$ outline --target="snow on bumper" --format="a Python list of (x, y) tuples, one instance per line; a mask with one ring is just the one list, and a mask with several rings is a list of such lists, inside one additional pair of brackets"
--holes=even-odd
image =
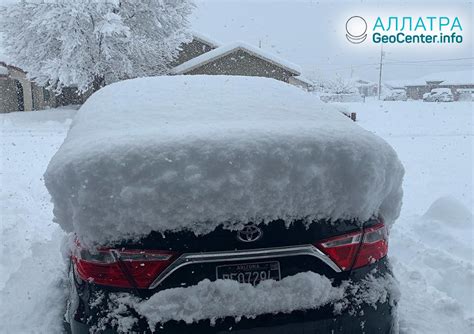
[(362, 304), (368, 304), (376, 308), (378, 303), (390, 302), (393, 306), (399, 295), (397, 284), (392, 275), (387, 275), (377, 278), (371, 275), (362, 281), (357, 283), (346, 281), (335, 287), (328, 278), (312, 272), (307, 272), (284, 278), (280, 281), (266, 280), (255, 286), (230, 280), (220, 280), (214, 281), (204, 280), (194, 286), (183, 288), (176, 288), (161, 291), (146, 300), (141, 299), (128, 293), (114, 293), (109, 295), (108, 308), (105, 315), (98, 324), (99, 328), (108, 324), (114, 324), (119, 332), (129, 332), (138, 320), (131, 314), (130, 309), (134, 310), (139, 316), (145, 318), (152, 329), (158, 325), (172, 320), (181, 321), (190, 324), (203, 320), (210, 320), (213, 325), (218, 318), (234, 317), (237, 322), (242, 318), (254, 318), (259, 315), (267, 314), (288, 313), (300, 310), (316, 309), (328, 305), (333, 305), (335, 316), (345, 311), (355, 313)]

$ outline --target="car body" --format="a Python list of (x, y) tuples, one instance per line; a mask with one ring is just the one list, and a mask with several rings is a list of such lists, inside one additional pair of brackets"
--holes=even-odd
[(453, 102), (454, 100), (453, 94), (449, 88), (434, 88), (436, 89), (432, 89), (430, 93), (425, 93), (423, 96), (423, 101), (428, 102)]
[[(356, 221), (339, 222), (336, 226), (324, 223), (316, 223), (307, 228), (301, 221), (296, 221), (287, 229), (285, 222), (279, 221), (260, 227), (250, 224), (243, 231), (230, 231), (218, 229), (204, 236), (197, 236), (189, 232), (160, 234), (154, 233), (139, 241), (122, 243), (109, 248), (105, 252), (117, 251), (123, 254), (156, 254), (156, 249), (163, 249), (163, 255), (172, 257), (160, 270), (154, 272), (149, 281), (141, 281), (145, 273), (133, 274), (136, 284), (127, 282), (124, 273), (119, 270), (106, 276), (102, 274), (107, 267), (115, 266), (117, 262), (106, 260), (103, 255), (96, 255), (78, 246), (78, 252), (72, 255), (70, 271), (70, 293), (67, 320), (73, 333), (88, 333), (91, 328), (103, 327), (102, 316), (112, 310), (109, 305), (109, 295), (121, 291), (146, 299), (160, 291), (194, 285), (205, 279), (213, 280), (226, 278), (238, 280), (241, 273), (236, 266), (252, 263), (252, 270), (243, 273), (252, 277), (256, 271), (260, 275), (267, 271), (268, 265), (277, 265), (276, 273), (269, 274), (265, 279), (279, 279), (302, 272), (313, 271), (331, 279), (336, 286), (349, 280), (356, 284), (374, 272), (380, 276), (392, 274), (387, 258), (387, 238), (385, 226), (376, 218), (362, 224)], [(357, 333), (367, 332), (390, 333), (394, 325), (394, 306), (389, 299), (377, 306), (361, 303), (352, 313), (348, 311), (336, 316), (331, 305), (313, 310), (297, 311), (289, 313), (263, 314), (251, 319), (244, 319), (236, 323), (233, 318), (218, 319), (213, 326), (209, 320), (188, 324), (181, 321), (171, 321), (161, 325), (157, 333), (222, 333), (231, 331), (237, 333), (305, 333), (309, 331), (321, 333)], [(146, 321), (140, 320), (132, 330), (142, 333), (152, 332)], [(109, 323), (103, 333), (114, 333), (114, 323)], [(358, 250), (349, 256), (344, 256), (354, 245), (352, 240), (357, 240), (355, 245)], [(331, 242), (337, 245), (335, 254), (327, 247)], [(133, 268), (132, 261), (124, 259), (125, 263), (129, 262), (128, 269)], [(248, 281), (244, 282), (258, 285), (259, 281)], [(363, 247), (365, 239), (371, 240)], [(136, 257), (134, 261), (146, 261)], [(95, 302), (100, 294), (100, 303)], [(124, 277), (114, 280), (117, 275)]]
[(300, 89), (272, 79), (224, 76), (167, 76), (124, 81), (101, 89), (81, 107), (62, 146), (52, 160), (45, 175), (45, 183), (52, 195), (56, 220), (72, 237), (70, 241), (69, 296), (64, 324), (73, 333), (274, 333), (390, 333), (395, 325), (397, 292), (387, 256), (389, 230), (401, 207), (403, 168), (394, 150), (380, 138), (364, 130), (341, 114), (342, 110), (323, 103)]
[(407, 95), (405, 90), (403, 89), (393, 89), (384, 97), (384, 101), (406, 101), (407, 99)]

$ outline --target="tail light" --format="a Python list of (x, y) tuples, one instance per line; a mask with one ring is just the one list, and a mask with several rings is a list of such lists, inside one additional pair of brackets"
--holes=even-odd
[(386, 256), (388, 249), (388, 235), (386, 227), (382, 222), (377, 224), (363, 229), (363, 230), (323, 240), (316, 244), (319, 249), (327, 255), (343, 270), (347, 270), (359, 268), (373, 263)]
[(138, 288), (143, 289), (148, 288), (157, 276), (176, 259), (177, 254), (169, 251), (153, 250), (101, 249), (90, 251), (78, 245), (72, 256), (72, 259), (75, 265), (77, 273), (81, 279), (96, 283), (97, 284), (123, 288)]

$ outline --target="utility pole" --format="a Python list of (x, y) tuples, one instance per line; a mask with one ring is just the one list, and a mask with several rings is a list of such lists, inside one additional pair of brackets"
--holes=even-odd
[(380, 62), (379, 69), (379, 74), (378, 91), (378, 100), (382, 99), (381, 98), (382, 80), (383, 61), (383, 54), (384, 56), (383, 49), (383, 44), (381, 44)]

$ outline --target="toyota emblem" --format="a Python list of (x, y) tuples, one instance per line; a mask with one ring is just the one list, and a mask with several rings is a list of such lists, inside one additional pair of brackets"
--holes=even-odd
[(237, 232), (237, 239), (240, 241), (248, 243), (257, 241), (258, 240), (263, 236), (263, 232), (260, 228), (253, 224), (249, 224), (251, 225), (246, 225), (243, 229)]

